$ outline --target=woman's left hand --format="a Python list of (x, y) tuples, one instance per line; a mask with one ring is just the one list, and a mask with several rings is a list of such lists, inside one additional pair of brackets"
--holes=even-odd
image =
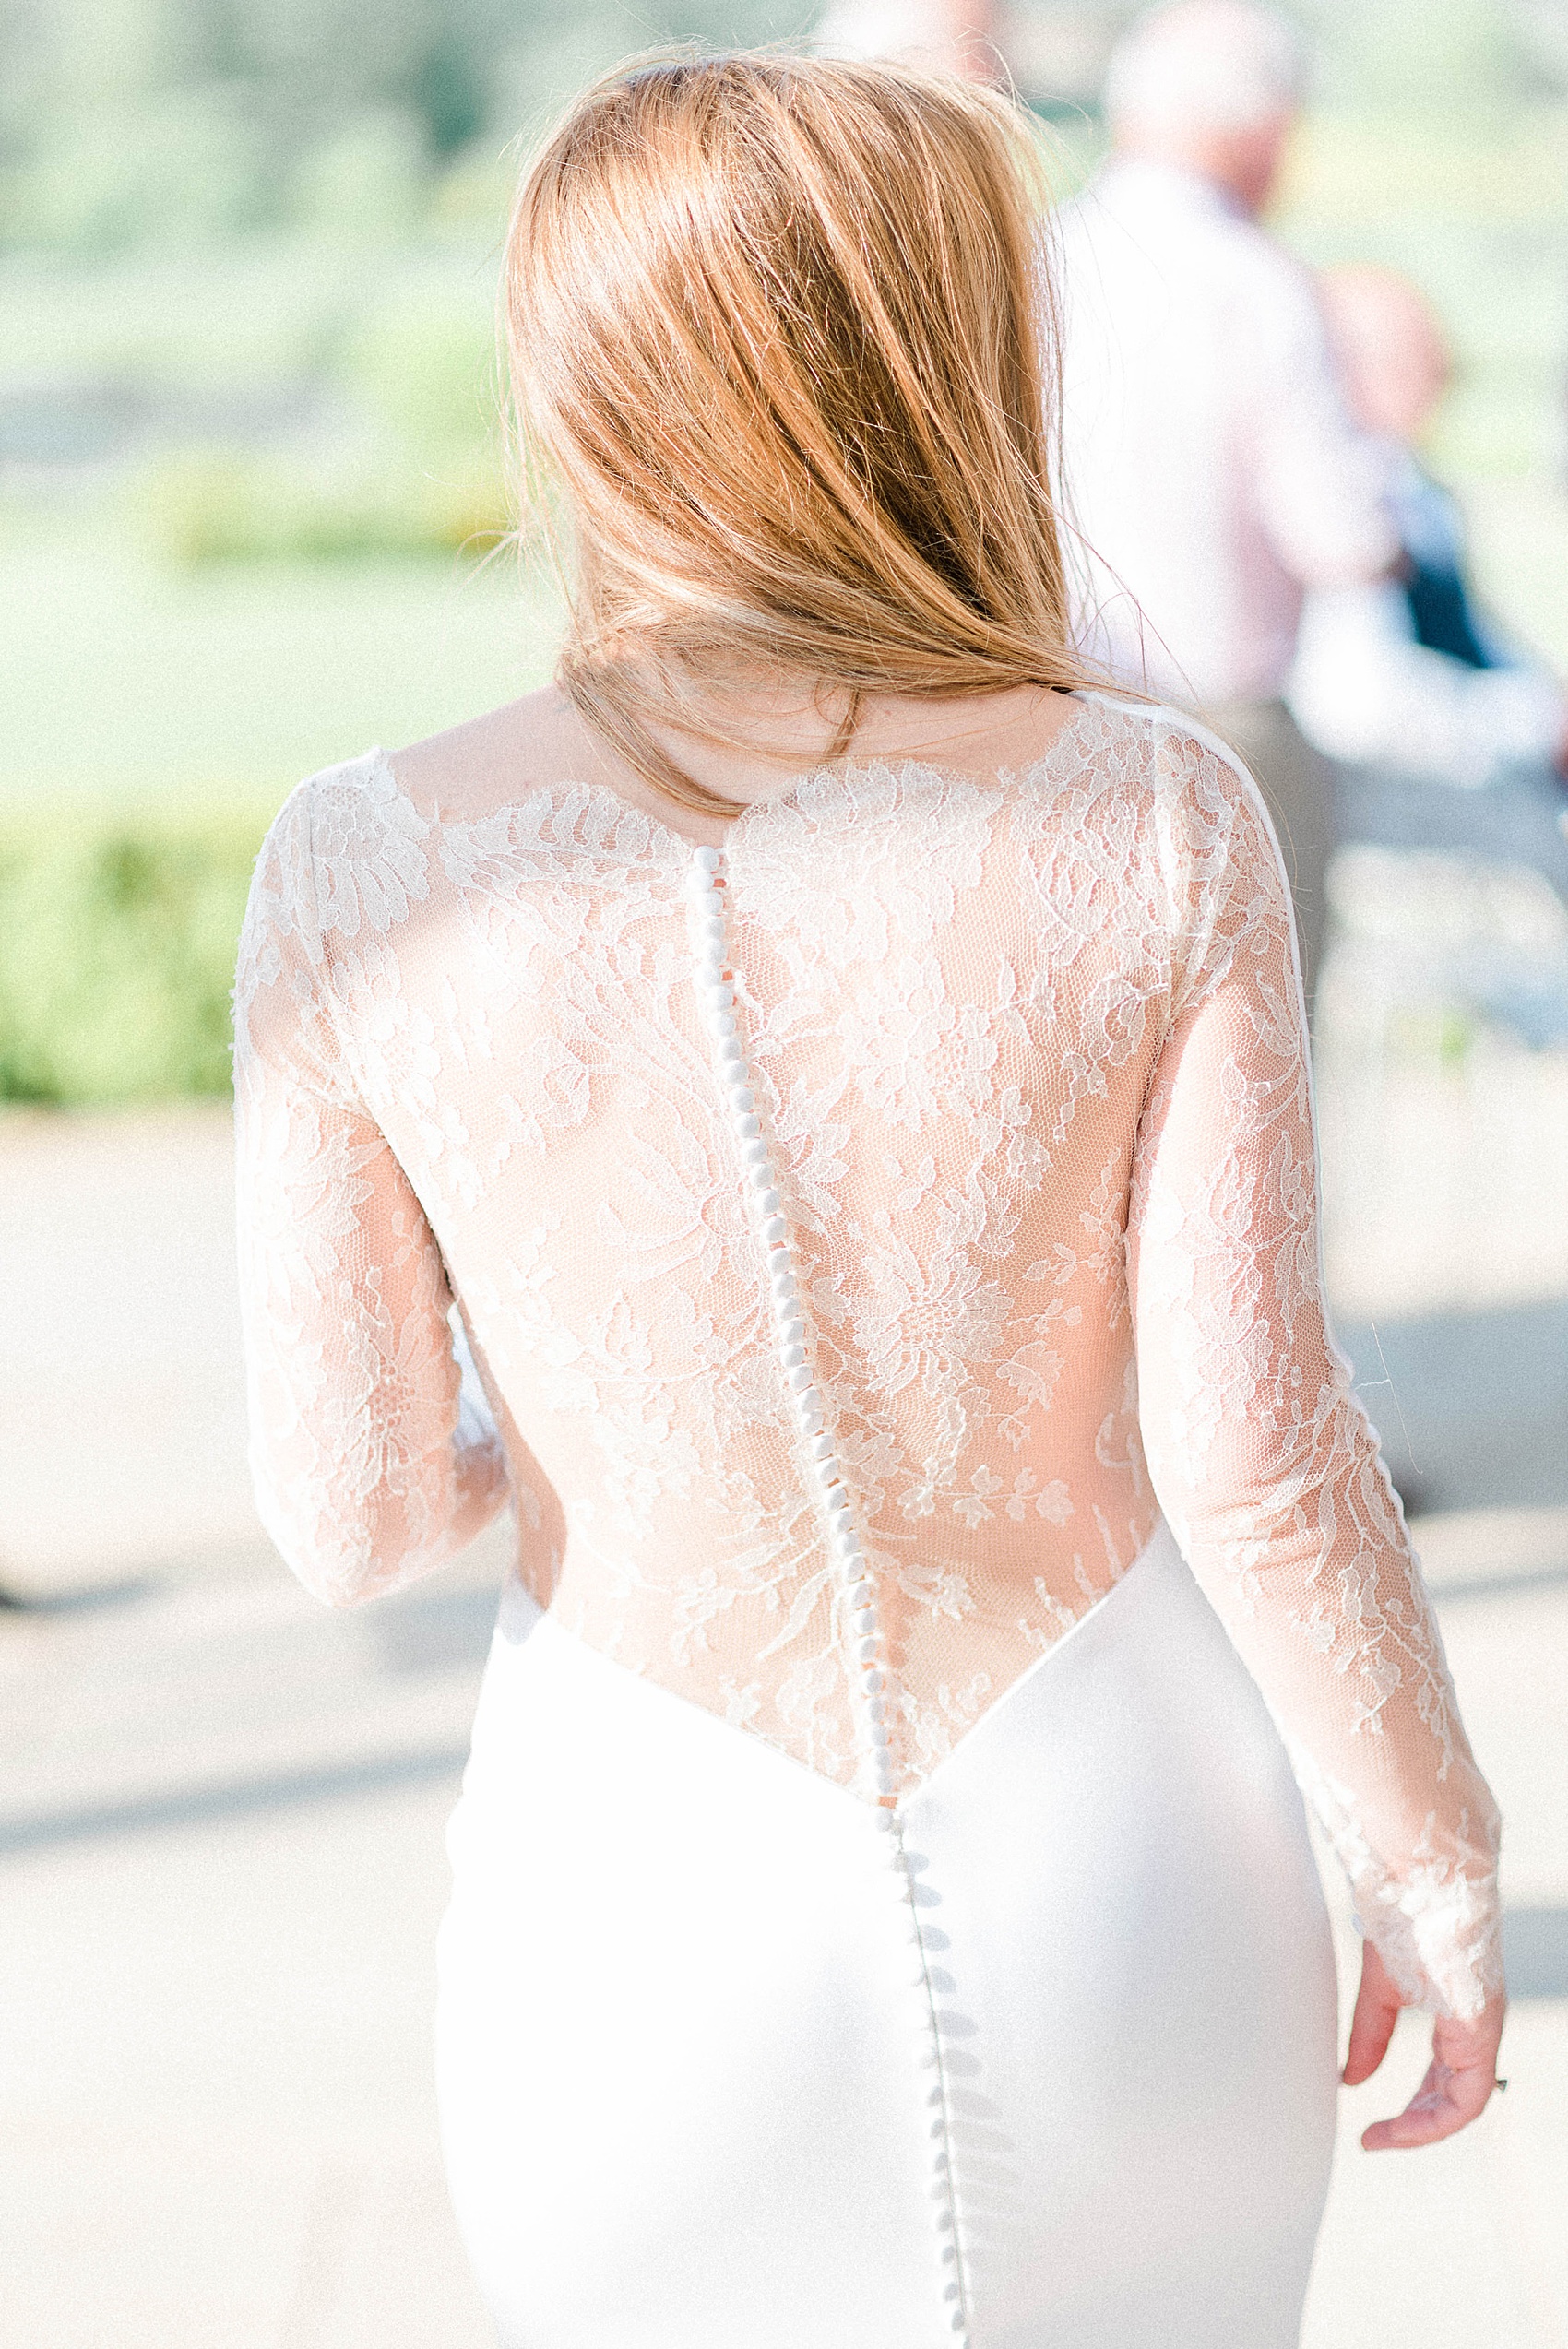
[[(1440, 2017), (1433, 2023), (1431, 2062), (1416, 2094), (1399, 2116), (1373, 2123), (1362, 2134), (1360, 2142), (1367, 2151), (1412, 2148), (1449, 2138), (1479, 2117), (1492, 2094), (1507, 2000), (1497, 1993), (1476, 2018), (1465, 2022)], [(1375, 2073), (1384, 2058), (1403, 2000), (1371, 1941), (1366, 1941), (1342, 2082), (1358, 2087)]]

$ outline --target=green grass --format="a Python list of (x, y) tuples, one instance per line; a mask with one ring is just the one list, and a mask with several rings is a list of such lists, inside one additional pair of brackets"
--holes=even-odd
[(277, 802), (299, 777), (381, 743), (391, 748), (470, 717), (545, 682), (553, 664), (559, 610), (547, 585), (522, 581), (509, 555), (479, 571), (460, 560), (166, 568), (116, 538), (53, 528), (40, 515), (0, 539), (0, 799), (205, 791)]

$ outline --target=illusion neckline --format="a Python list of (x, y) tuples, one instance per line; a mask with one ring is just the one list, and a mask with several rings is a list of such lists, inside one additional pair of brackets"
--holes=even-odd
[(1121, 710), (1115, 697), (1076, 688), (1067, 696), (1075, 706), (1039, 756), (1016, 765), (998, 765), (984, 770), (968, 769), (909, 754), (869, 755), (819, 763), (790, 777), (784, 787), (745, 805), (715, 842), (697, 838), (603, 782), (569, 777), (531, 787), (519, 797), (503, 799), (478, 813), (458, 814), (423, 809), (401, 785), (390, 755), (378, 744), (363, 755), (373, 770), (384, 774), (398, 800), (424, 824), (438, 827), (484, 825), (533, 807), (578, 795), (586, 806), (597, 804), (613, 809), (617, 822), (629, 819), (646, 828), (652, 862), (689, 862), (696, 848), (718, 847), (729, 860), (774, 818), (817, 814), (802, 804), (814, 785), (851, 783), (854, 779), (887, 771), (901, 780), (912, 774), (941, 788), (993, 789), (1016, 776), (1047, 776), (1080, 737), (1090, 716), (1105, 702)]

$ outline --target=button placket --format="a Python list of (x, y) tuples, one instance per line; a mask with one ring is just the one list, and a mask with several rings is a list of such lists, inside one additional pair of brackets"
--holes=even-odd
[(809, 1473), (825, 1518), (857, 1702), (857, 1742), (862, 1776), (873, 1797), (873, 1819), (883, 1841), (892, 1888), (904, 1917), (921, 2067), (935, 2073), (925, 2103), (932, 2115), (931, 2204), (943, 2305), (958, 2349), (968, 2349), (968, 2322), (955, 2180), (945, 2066), (917, 1909), (914, 1880), (904, 1849), (888, 1723), (890, 1683), (876, 1588), (864, 1555), (852, 1497), (812, 1370), (808, 1324), (771, 1152), (762, 1132), (728, 955), (725, 858), (721, 849), (705, 845), (694, 850), (686, 882), (695, 981), (766, 1267), (778, 1358)]

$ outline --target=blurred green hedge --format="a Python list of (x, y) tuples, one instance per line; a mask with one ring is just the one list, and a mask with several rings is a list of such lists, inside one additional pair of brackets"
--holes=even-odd
[(251, 801), (108, 807), (53, 803), (0, 809), (0, 1098), (65, 1104), (107, 1103), (226, 1093), (230, 1081), (230, 999), (237, 943), (249, 878), (271, 811)]
[(147, 468), (135, 484), (130, 504), (139, 536), (160, 559), (185, 569), (214, 562), (352, 560), (391, 555), (485, 554), (508, 534), (511, 516), (505, 486), (486, 456), (463, 450), (439, 470), (422, 471), (408, 466), (355, 471), (224, 451), (182, 453)]

